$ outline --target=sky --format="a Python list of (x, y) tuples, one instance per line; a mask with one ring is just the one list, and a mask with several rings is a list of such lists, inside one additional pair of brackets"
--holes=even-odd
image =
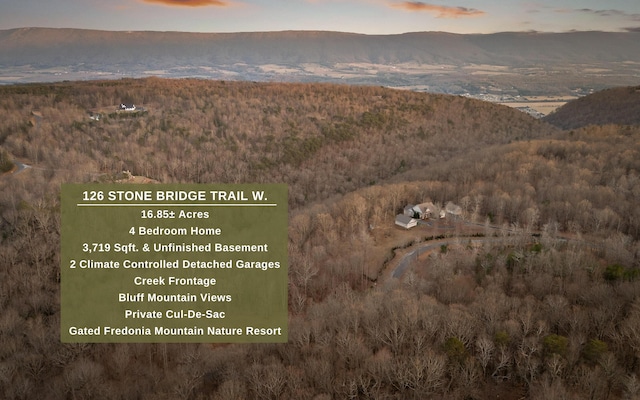
[(565, 32), (574, 30), (627, 31), (640, 31), (640, 0), (424, 0), (146, 0), (0, 0), (0, 29), (27, 27), (57, 27), (126, 31), (242, 32), (297, 30), (312, 30), (335, 31), (369, 34), (394, 34), (423, 31), (441, 31), (457, 33), (489, 33), (511, 31)]

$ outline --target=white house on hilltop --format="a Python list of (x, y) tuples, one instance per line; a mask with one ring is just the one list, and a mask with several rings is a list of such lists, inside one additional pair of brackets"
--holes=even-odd
[(122, 103), (121, 102), (119, 109), (119, 110), (128, 111), (134, 111), (136, 110), (136, 106), (134, 104)]

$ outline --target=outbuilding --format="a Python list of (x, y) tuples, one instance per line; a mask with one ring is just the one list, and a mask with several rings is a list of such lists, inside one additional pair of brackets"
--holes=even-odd
[(398, 214), (395, 220), (395, 224), (404, 228), (407, 229), (417, 226), (418, 220), (403, 214)]

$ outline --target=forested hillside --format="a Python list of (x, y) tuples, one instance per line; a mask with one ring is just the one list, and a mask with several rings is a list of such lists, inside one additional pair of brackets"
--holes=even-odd
[[(113, 173), (126, 170), (165, 182), (285, 182), (291, 185), (291, 206), (297, 206), (381, 181), (401, 171), (424, 165), (433, 165), (472, 148), (547, 135), (555, 130), (516, 110), (462, 97), (424, 94), (379, 88), (330, 85), (272, 84), (194, 80), (170, 80), (148, 79), (95, 83), (91, 82), (0, 87), (1, 104), (5, 118), (0, 123), (0, 144), (14, 156), (49, 170), (67, 170), (63, 179), (86, 181), (101, 173)], [(135, 103), (147, 110), (135, 113), (115, 113), (121, 102)], [(88, 110), (103, 113), (99, 121), (90, 120)]]
[[(509, 108), (458, 97), (398, 91), (374, 87), (266, 84), (154, 79), (1, 87), (0, 92), (0, 143), (5, 159), (24, 161), (33, 168), (0, 177), (0, 398), (38, 398), (45, 392), (50, 399), (332, 399), (486, 399), (623, 399), (640, 397), (638, 353), (640, 349), (640, 242), (640, 127), (607, 125), (562, 131)], [(135, 344), (61, 344), (59, 340), (59, 183), (108, 180), (124, 169), (163, 182), (284, 182), (290, 185), (289, 251), (290, 341), (286, 344), (243, 345)], [(461, 206), (460, 222), (481, 232), (471, 237), (456, 228), (443, 235), (440, 249), (415, 260), (400, 279), (390, 277), (394, 254), (432, 239), (420, 228), (407, 232), (394, 227), (393, 218), (407, 204), (431, 200), (442, 207), (449, 200)], [(145, 107), (130, 113), (114, 111), (122, 101)]]
[(573, 129), (590, 125), (603, 125), (607, 124), (628, 125), (640, 125), (640, 86), (633, 87), (621, 87), (603, 90), (570, 102), (543, 119), (548, 122), (563, 129)]

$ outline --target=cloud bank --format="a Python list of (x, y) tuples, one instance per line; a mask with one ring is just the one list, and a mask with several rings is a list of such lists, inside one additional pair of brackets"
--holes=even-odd
[(556, 9), (555, 11), (559, 13), (566, 13), (577, 12), (581, 13), (588, 14), (599, 17), (616, 17), (625, 19), (633, 21), (640, 21), (640, 14), (636, 13), (629, 13), (625, 11), (613, 9), (607, 9), (599, 10), (587, 8), (583, 8), (581, 9)]
[(637, 18), (639, 14), (630, 14), (620, 10), (610, 9), (602, 10), (598, 10), (592, 9), (585, 8), (577, 10), (577, 11), (603, 17), (611, 17), (615, 16), (622, 17)]
[(417, 1), (403, 1), (405, 2), (391, 4), (391, 7), (413, 12), (427, 12), (433, 14), (438, 18), (450, 18), (473, 17), (484, 15), (486, 12), (477, 9), (462, 7), (454, 7), (430, 4)]

